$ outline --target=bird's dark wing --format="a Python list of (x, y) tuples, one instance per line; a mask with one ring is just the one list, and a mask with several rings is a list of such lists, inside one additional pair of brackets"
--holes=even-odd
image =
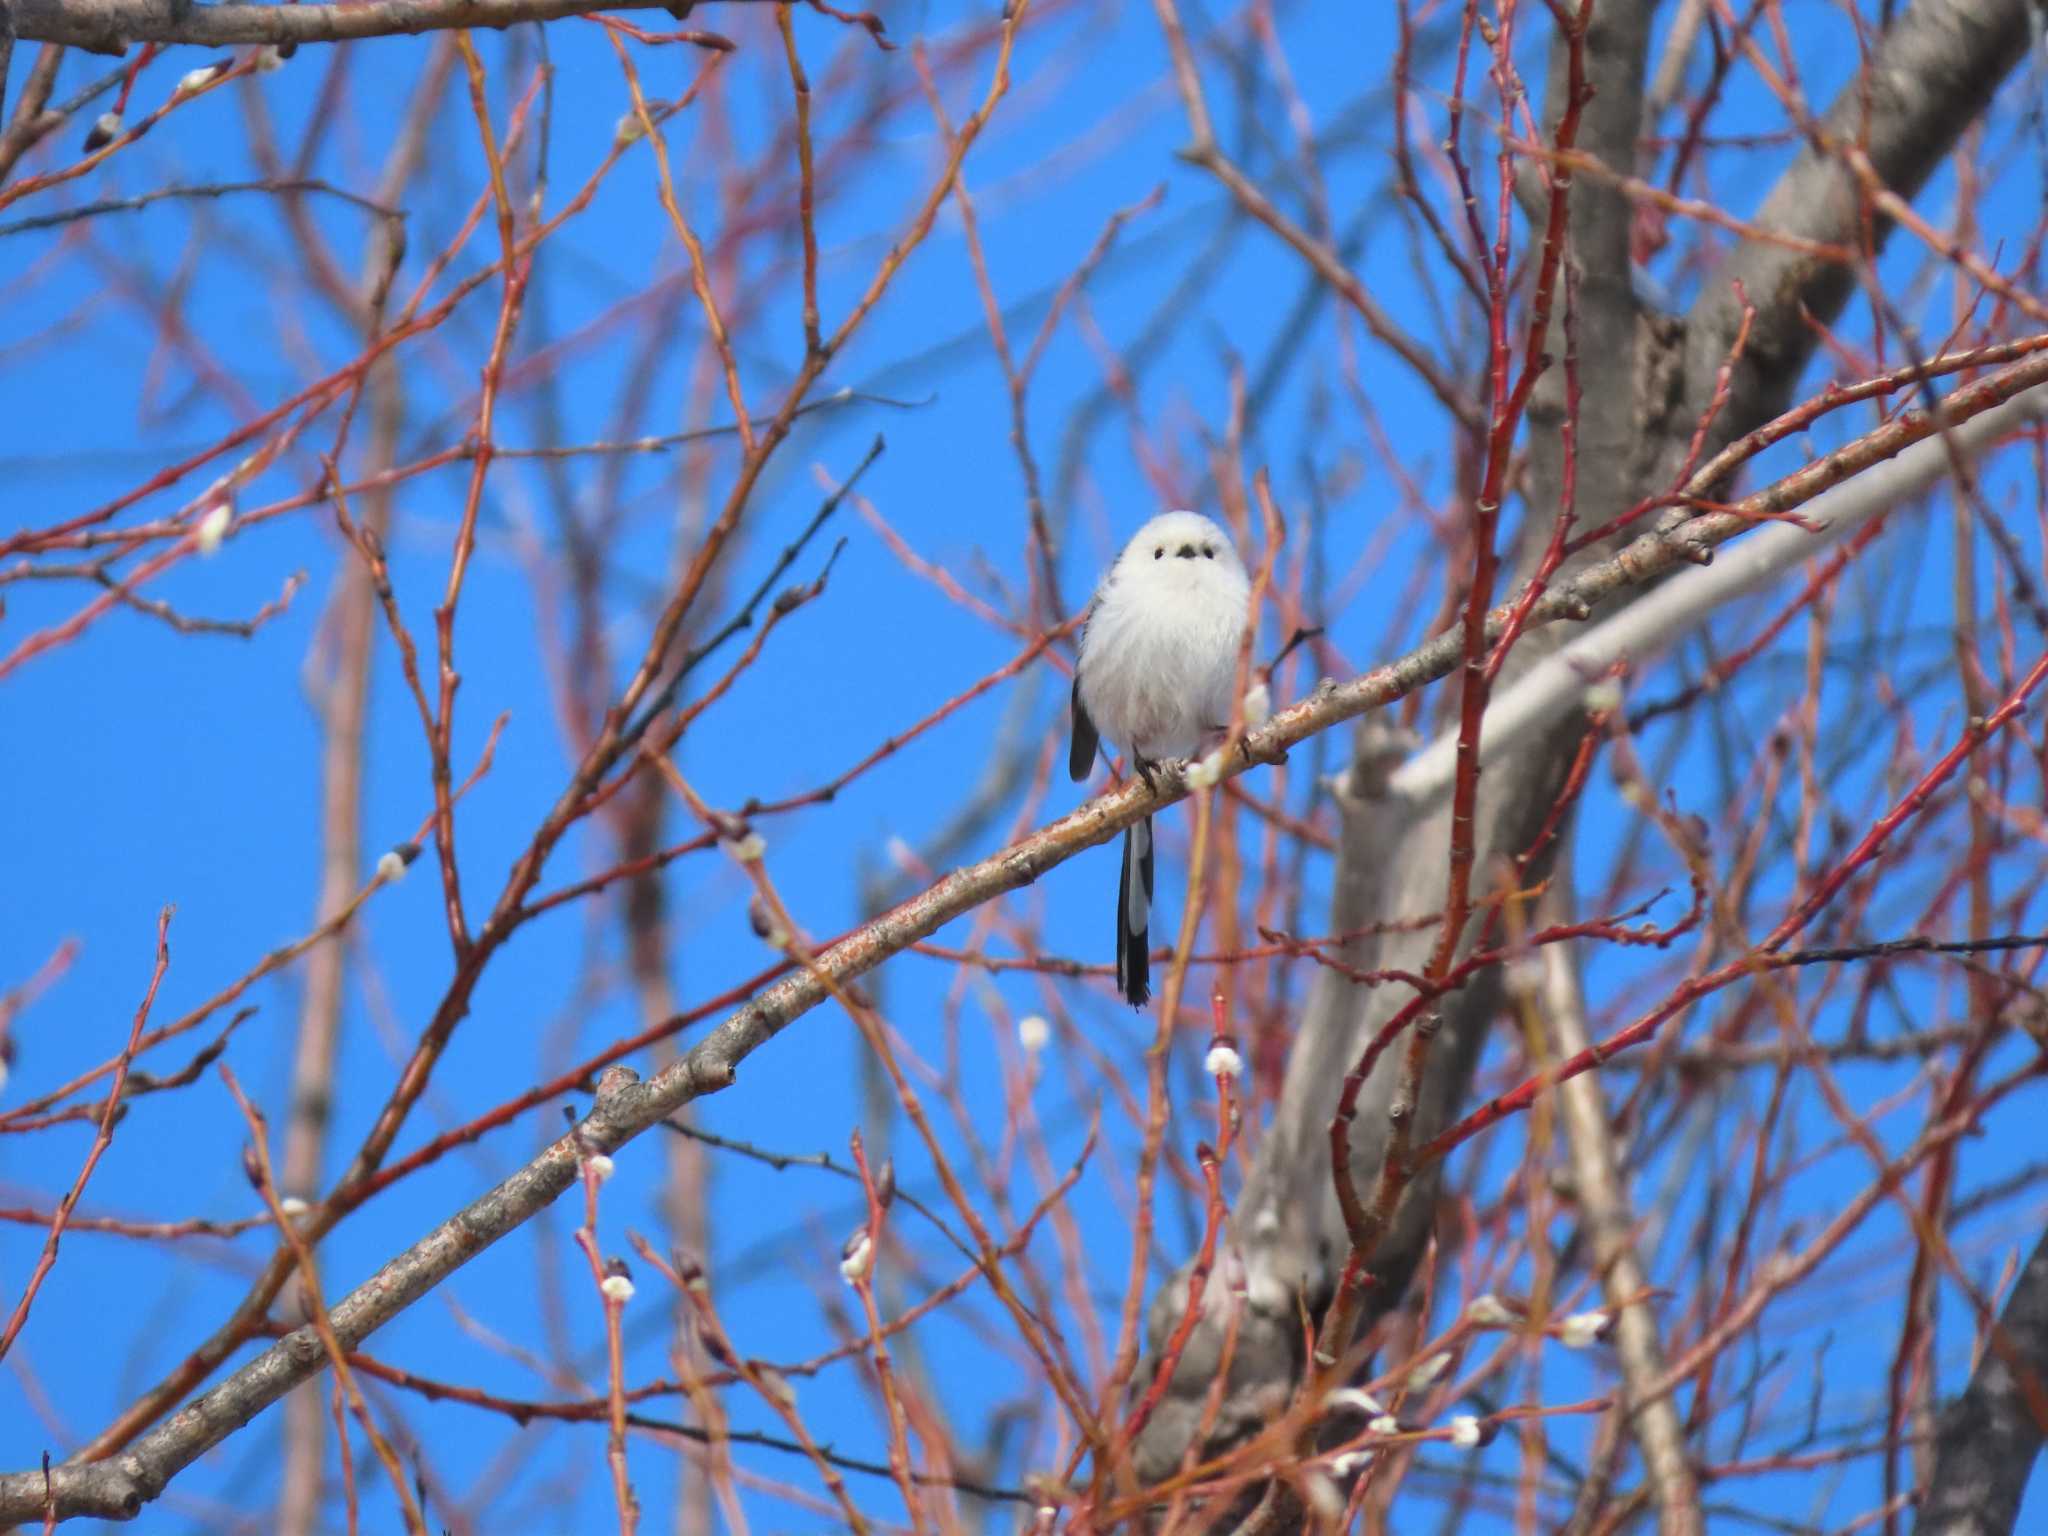
[(1085, 781), (1091, 774), (1099, 746), (1099, 733), (1082, 700), (1079, 675), (1077, 671), (1071, 698), (1072, 733), (1070, 743), (1069, 765), (1070, 777), (1077, 782)]

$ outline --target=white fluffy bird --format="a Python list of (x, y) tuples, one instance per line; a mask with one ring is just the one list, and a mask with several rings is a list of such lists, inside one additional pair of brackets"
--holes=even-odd
[[(1072, 698), (1071, 778), (1087, 779), (1103, 735), (1123, 746), (1142, 777), (1160, 760), (1191, 757), (1206, 734), (1225, 729), (1232, 719), (1239, 650), (1248, 617), (1249, 583), (1226, 530), (1192, 511), (1175, 511), (1150, 519), (1133, 537), (1097, 587), (1083, 633)], [(1117, 913), (1116, 951), (1119, 992), (1136, 1007), (1149, 998), (1149, 915), (1155, 882), (1152, 831), (1149, 816), (1126, 830)]]

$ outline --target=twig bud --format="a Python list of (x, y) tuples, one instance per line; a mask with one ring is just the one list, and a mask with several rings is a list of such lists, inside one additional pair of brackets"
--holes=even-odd
[(174, 91), (174, 96), (181, 96), (201, 89), (208, 85), (230, 66), (230, 61), (218, 61), (188, 72), (180, 78)]
[(1326, 1412), (1347, 1411), (1375, 1419), (1384, 1414), (1385, 1409), (1373, 1395), (1359, 1388), (1348, 1387), (1333, 1390), (1326, 1394), (1323, 1405)]
[(232, 522), (232, 510), (227, 502), (221, 501), (209, 508), (199, 521), (196, 532), (196, 546), (201, 556), (212, 556), (220, 549)]
[(1450, 1443), (1459, 1448), (1470, 1450), (1486, 1445), (1495, 1437), (1498, 1428), (1490, 1421), (1484, 1421), (1473, 1415), (1456, 1415), (1450, 1421)]
[(1234, 1080), (1242, 1074), (1242, 1057), (1228, 1040), (1218, 1040), (1211, 1046), (1205, 1058), (1205, 1070), (1211, 1076)]
[(1613, 1315), (1603, 1308), (1568, 1315), (1557, 1327), (1557, 1337), (1567, 1348), (1584, 1349), (1605, 1338), (1613, 1323)]
[(1423, 1391), (1440, 1378), (1451, 1365), (1453, 1357), (1448, 1351), (1442, 1351), (1432, 1355), (1412, 1370), (1407, 1379), (1408, 1388), (1412, 1391)]
[(1475, 1297), (1466, 1309), (1466, 1318), (1474, 1327), (1493, 1328), (1515, 1327), (1519, 1320), (1516, 1314), (1495, 1294), (1488, 1292)]
[(867, 1276), (872, 1266), (873, 1256), (873, 1246), (866, 1228), (855, 1230), (843, 1247), (839, 1268), (842, 1278), (849, 1284), (855, 1284)]
[(1587, 688), (1582, 696), (1583, 708), (1590, 714), (1611, 714), (1620, 708), (1623, 702), (1623, 693), (1619, 682), (1612, 678), (1604, 678)]

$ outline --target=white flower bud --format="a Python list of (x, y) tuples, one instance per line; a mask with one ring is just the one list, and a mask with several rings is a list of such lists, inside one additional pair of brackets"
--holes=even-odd
[(1395, 1435), (1401, 1433), (1401, 1426), (1397, 1418), (1389, 1414), (1382, 1414), (1369, 1421), (1367, 1428), (1372, 1433), (1382, 1435)]
[(395, 850), (387, 850), (379, 857), (376, 867), (376, 877), (379, 882), (387, 885), (396, 883), (403, 878), (407, 867), (406, 862), (402, 855)]
[(223, 500), (209, 508), (199, 521), (196, 534), (196, 543), (199, 553), (204, 556), (211, 556), (220, 549), (232, 521), (232, 513), (228, 504)]
[(1346, 1410), (1370, 1417), (1377, 1417), (1385, 1413), (1384, 1408), (1373, 1395), (1359, 1388), (1348, 1387), (1331, 1390), (1324, 1398), (1324, 1408), (1326, 1412)]
[(615, 1171), (615, 1164), (612, 1158), (602, 1153), (593, 1153), (583, 1160), (583, 1169), (599, 1183), (603, 1183), (611, 1177)]
[(1220, 1042), (1211, 1047), (1205, 1058), (1205, 1070), (1211, 1076), (1234, 1079), (1240, 1076), (1242, 1071), (1242, 1060), (1238, 1052), (1229, 1044)]
[(1030, 1014), (1019, 1019), (1017, 1027), (1019, 1044), (1025, 1052), (1035, 1055), (1048, 1045), (1051, 1037), (1051, 1027), (1046, 1018), (1038, 1014)]
[(1582, 697), (1583, 708), (1590, 714), (1609, 714), (1619, 709), (1623, 705), (1624, 696), (1620, 683), (1614, 678), (1604, 678), (1586, 687)]
[(750, 830), (740, 837), (720, 839), (720, 847), (729, 856), (742, 865), (760, 862), (765, 852), (765, 841), (759, 834)]
[(1188, 785), (1192, 788), (1211, 788), (1220, 781), (1225, 765), (1224, 754), (1220, 751), (1211, 753), (1190, 765), (1186, 775)]
[(1541, 993), (1546, 977), (1546, 968), (1543, 956), (1532, 950), (1523, 950), (1512, 957), (1504, 968), (1503, 983), (1510, 996), (1524, 1001), (1536, 998)]
[(286, 1196), (279, 1200), (279, 1207), (282, 1213), (288, 1216), (297, 1216), (305, 1213), (309, 1208), (308, 1204), (303, 1198), (296, 1196)]
[(1488, 1292), (1475, 1297), (1466, 1310), (1466, 1319), (1476, 1327), (1503, 1328), (1515, 1326), (1518, 1319), (1495, 1294)]
[(601, 1290), (605, 1297), (615, 1302), (623, 1303), (631, 1299), (635, 1292), (635, 1286), (630, 1278), (621, 1274), (610, 1274), (601, 1281)]
[(258, 73), (270, 73), (282, 69), (286, 58), (275, 45), (267, 45), (258, 49), (253, 59), (253, 70)]
[(1370, 1449), (1359, 1449), (1339, 1455), (1332, 1460), (1330, 1466), (1332, 1473), (1340, 1477), (1346, 1477), (1369, 1466), (1377, 1453)]
[(1586, 1348), (1604, 1338), (1612, 1323), (1611, 1314), (1601, 1308), (1569, 1315), (1558, 1325), (1557, 1336), (1566, 1347), (1576, 1349)]
[(84, 151), (89, 154), (98, 150), (119, 136), (123, 130), (123, 118), (119, 112), (110, 110), (101, 114), (92, 125), (84, 142)]
[(1256, 682), (1246, 693), (1243, 703), (1243, 718), (1247, 727), (1255, 728), (1265, 723), (1271, 717), (1272, 703), (1270, 690), (1266, 682)]
[(1456, 1415), (1450, 1421), (1450, 1443), (1461, 1449), (1475, 1449), (1487, 1443), (1492, 1437), (1492, 1428), (1473, 1415)]
[(1452, 1355), (1448, 1352), (1438, 1352), (1413, 1369), (1406, 1380), (1410, 1391), (1423, 1391), (1441, 1377), (1452, 1362)]
[(869, 1273), (872, 1263), (873, 1253), (871, 1241), (863, 1229), (850, 1239), (839, 1265), (842, 1278), (849, 1284), (855, 1284)]
[(645, 127), (638, 111), (623, 114), (616, 123), (614, 134), (614, 145), (619, 148), (625, 148), (645, 137)]
[(210, 64), (188, 72), (178, 81), (174, 94), (180, 96), (201, 89), (211, 82), (220, 72), (216, 65)]

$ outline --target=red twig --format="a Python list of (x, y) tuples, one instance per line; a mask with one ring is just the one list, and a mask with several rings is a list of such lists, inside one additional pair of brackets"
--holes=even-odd
[(62, 1235), (100, 1159), (110, 1145), (123, 1105), (123, 1090), (131, 1064), (141, 1042), (144, 1026), (169, 960), (167, 936), (172, 909), (166, 906), (159, 914), (155, 960), (145, 995), (135, 1014), (125, 1046), (113, 1065), (113, 1084), (105, 1102), (94, 1139), (75, 1180), (53, 1213), (43, 1248), (21, 1296), (0, 1335), (0, 1359), (4, 1359), (26, 1323), (35, 1298), (56, 1261)]

